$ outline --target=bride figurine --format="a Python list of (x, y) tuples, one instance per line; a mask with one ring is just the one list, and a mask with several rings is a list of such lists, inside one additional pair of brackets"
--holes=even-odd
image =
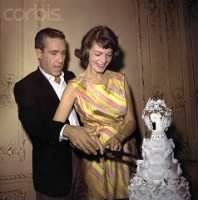
[(165, 139), (167, 138), (165, 132), (166, 130), (167, 132), (168, 128), (171, 124), (171, 118), (172, 110), (166, 106), (164, 100), (159, 99), (157, 100), (149, 99), (143, 111), (142, 118), (144, 120), (146, 127), (147, 125), (148, 130), (152, 132), (151, 138), (152, 140)]

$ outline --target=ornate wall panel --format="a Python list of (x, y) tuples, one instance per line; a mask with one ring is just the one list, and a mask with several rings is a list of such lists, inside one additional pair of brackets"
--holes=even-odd
[[(26, 199), (26, 198), (34, 195), (32, 186), (31, 157), (31, 145), (17, 117), (17, 109), (13, 94), (13, 87), (16, 81), (23, 77), (26, 69), (24, 65), (26, 58), (28, 52), (24, 44), (27, 40), (26, 35), (27, 37), (28, 32), (24, 33), (27, 28), (27, 21), (32, 17), (27, 15), (28, 11), (27, 7), (32, 7), (31, 3), (28, 5), (22, 0), (11, 1), (13, 0), (6, 1), (2, 0), (0, 3), (0, 55), (0, 199)], [(30, 58), (28, 62), (32, 62)]]
[[(0, 69), (0, 106), (1, 110), (0, 117), (1, 121), (0, 122), (1, 133), (0, 138), (1, 136), (0, 147), (0, 160), (5, 162), (9, 162), (11, 161), (15, 162), (17, 160), (24, 161), (24, 156), (25, 152), (24, 145), (24, 140), (23, 135), (19, 128), (17, 120), (11, 121), (10, 120), (14, 114), (15, 117), (16, 109), (13, 94), (13, 86), (17, 78), (18, 74), (19, 67), (21, 64), (22, 57), (21, 54), (21, 43), (22, 23), (16, 23), (11, 20), (10, 19), (7, 9), (16, 8), (20, 5), (21, 1), (17, 1), (13, 4), (9, 4), (9, 1), (6, 5), (4, 1), (1, 1), (1, 5), (2, 11), (1, 16), (0, 33), (1, 31), (0, 39), (1, 45), (0, 58), (1, 62)], [(17, 34), (12, 35), (13, 31)]]
[(197, 165), (197, 147), (198, 143), (197, 138), (197, 97), (196, 91), (197, 91), (195, 78), (197, 71), (194, 66), (198, 66), (195, 63), (197, 50), (195, 50), (195, 44), (191, 42), (196, 40), (196, 36), (191, 34), (192, 28), (195, 32), (195, 26), (189, 24), (193, 22), (189, 19), (187, 10), (188, 8), (188, 2), (175, 0), (168, 1), (150, 0), (137, 0), (138, 24), (139, 61), (142, 95), (143, 102), (146, 102), (149, 97), (163, 97), (167, 103), (173, 110), (173, 123), (168, 132), (169, 136), (172, 137), (176, 145), (175, 151), (177, 157), (184, 163), (183, 168), (191, 182), (191, 187), (193, 195), (197, 195), (195, 187), (198, 182), (196, 169)]
[(174, 123), (174, 136), (180, 138), (181, 146), (185, 146), (187, 148), (181, 148), (179, 153), (181, 154), (183, 158), (191, 156), (192, 159), (196, 159), (195, 154), (197, 141), (195, 139), (193, 146), (189, 137), (196, 137), (196, 127), (194, 111), (196, 107), (195, 100), (191, 98), (195, 96), (195, 86), (193, 86), (193, 66), (185, 67), (189, 65), (189, 59), (187, 52), (188, 52), (186, 35), (185, 29), (183, 7), (185, 6), (182, 1), (148, 1), (137, 1), (139, 36), (139, 42), (140, 50), (139, 54), (141, 62), (140, 61), (143, 93), (143, 100), (145, 101), (150, 97), (163, 97), (173, 109), (174, 117), (173, 121)]
[[(194, 71), (193, 76), (194, 85), (192, 86), (195, 91), (195, 96), (194, 100), (196, 104), (197, 111), (196, 112), (197, 115), (195, 116), (198, 116), (198, 47), (197, 49), (198, 43), (198, 1), (189, 0), (189, 3), (187, 9), (186, 8), (184, 14), (188, 15), (188, 17), (185, 21), (185, 29), (188, 30), (188, 36), (189, 40), (187, 48), (188, 49), (187, 54), (190, 59), (189, 60), (189, 65), (192, 66)], [(197, 130), (198, 132), (198, 120), (196, 117)], [(198, 137), (198, 134), (195, 136)]]
[(14, 177), (14, 176), (8, 178), (12, 179), (12, 183), (10, 180), (6, 182), (4, 180), (3, 184), (0, 176), (0, 181), (1, 179), (0, 187), (0, 199), (5, 200), (3, 199), (10, 200), (27, 200), (31, 199), (31, 200), (35, 199), (35, 196), (33, 192), (32, 191), (32, 185), (31, 176), (21, 174), (19, 175)]

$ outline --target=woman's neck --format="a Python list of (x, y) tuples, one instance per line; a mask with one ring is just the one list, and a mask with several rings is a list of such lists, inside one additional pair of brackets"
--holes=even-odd
[(106, 70), (104, 73), (100, 73), (94, 72), (88, 69), (84, 72), (84, 76), (87, 80), (92, 82), (96, 84), (101, 84), (106, 85), (108, 81), (108, 73)]

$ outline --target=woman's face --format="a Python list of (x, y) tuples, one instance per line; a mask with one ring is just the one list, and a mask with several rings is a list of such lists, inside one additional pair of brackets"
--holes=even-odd
[(88, 67), (95, 71), (95, 72), (99, 73), (103, 73), (111, 61), (112, 59), (112, 55), (113, 53), (111, 48), (105, 49), (101, 47), (101, 46), (96, 43), (93, 43), (92, 47), (89, 50), (89, 58)]

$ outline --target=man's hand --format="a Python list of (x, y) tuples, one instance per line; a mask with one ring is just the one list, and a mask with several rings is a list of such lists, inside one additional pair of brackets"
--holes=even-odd
[(96, 130), (96, 128), (95, 127), (91, 128), (86, 127), (78, 126), (67, 125), (64, 129), (64, 136), (68, 137), (68, 138), (70, 141), (74, 146), (75, 147), (81, 150), (87, 154), (92, 154), (96, 155), (98, 154), (98, 150), (102, 149), (101, 148), (96, 140), (92, 137), (89, 135), (93, 135)]

